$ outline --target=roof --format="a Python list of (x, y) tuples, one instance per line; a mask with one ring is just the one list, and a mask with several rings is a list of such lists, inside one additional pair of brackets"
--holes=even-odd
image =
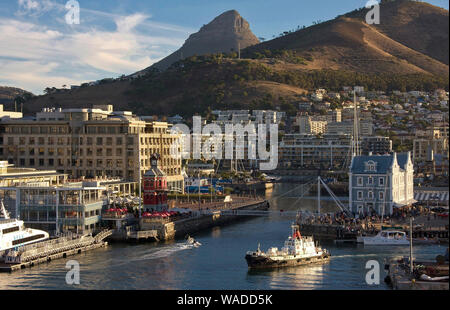
[(158, 167), (151, 167), (150, 169), (145, 172), (144, 176), (147, 177), (161, 177), (165, 176), (165, 173)]
[[(351, 173), (361, 174), (370, 172), (372, 174), (385, 174), (389, 172), (392, 166), (394, 159), (396, 159), (398, 164), (401, 169), (405, 169), (408, 162), (408, 158), (410, 157), (410, 153), (406, 153), (398, 154), (394, 153), (389, 155), (376, 155), (356, 156), (352, 159), (352, 163), (350, 169)], [(370, 171), (367, 169), (367, 165), (372, 163), (375, 164), (375, 171)]]

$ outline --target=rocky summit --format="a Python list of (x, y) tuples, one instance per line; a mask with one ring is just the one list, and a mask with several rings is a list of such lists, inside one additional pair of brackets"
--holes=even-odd
[(239, 47), (242, 49), (259, 43), (258, 38), (251, 32), (249, 23), (235, 10), (231, 10), (221, 14), (208, 24), (203, 26), (197, 33), (190, 35), (181, 48), (167, 57), (156, 63), (149, 68), (156, 68), (160, 70), (165, 70), (173, 63), (184, 58), (195, 55), (203, 55), (222, 52), (238, 51)]

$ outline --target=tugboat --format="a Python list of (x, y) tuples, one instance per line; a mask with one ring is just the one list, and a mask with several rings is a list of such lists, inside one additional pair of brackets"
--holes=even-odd
[(258, 251), (248, 251), (245, 258), (250, 269), (257, 268), (261, 269), (303, 265), (314, 263), (320, 263), (329, 261), (331, 255), (327, 250), (317, 246), (316, 245), (312, 236), (302, 237), (299, 231), (299, 225), (292, 225), (292, 236), (288, 237), (284, 244), (284, 247), (280, 250), (276, 247), (269, 248), (268, 252), (262, 252), (258, 244)]

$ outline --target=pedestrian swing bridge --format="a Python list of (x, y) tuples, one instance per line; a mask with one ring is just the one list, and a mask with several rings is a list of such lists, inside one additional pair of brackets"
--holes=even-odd
[(298, 211), (285, 211), (281, 210), (277, 211), (271, 210), (273, 211), (255, 210), (215, 210), (217, 211), (211, 210), (207, 210), (205, 211), (199, 211), (204, 215), (210, 215), (219, 214), (225, 216), (277, 216), (296, 217), (300, 214), (299, 213)]
[(299, 203), (306, 193), (308, 193), (312, 186), (315, 182), (315, 178), (309, 181), (279, 195), (270, 198), (266, 200), (267, 202), (284, 197), (293, 192), (300, 189), (301, 193), (294, 203), (287, 207), (287, 210), (265, 210), (243, 209), (202, 210), (198, 212), (202, 215), (210, 215), (219, 214), (223, 216), (273, 216), (296, 217), (305, 215), (310, 216), (316, 214), (321, 214), (321, 185), (325, 188), (340, 210), (350, 216), (353, 214), (348, 209), (331, 190), (319, 176), (317, 179), (317, 213), (303, 210), (292, 210), (294, 206)]

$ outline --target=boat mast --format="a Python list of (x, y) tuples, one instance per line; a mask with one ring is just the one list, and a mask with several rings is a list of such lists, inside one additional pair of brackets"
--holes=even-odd
[(317, 192), (318, 209), (318, 215), (320, 215), (320, 209), (321, 205), (320, 207), (321, 191), (321, 179), (320, 174), (318, 177)]
[(353, 97), (354, 105), (354, 114), (353, 133), (353, 139), (352, 143), (353, 151), (353, 156), (360, 156), (359, 139), (359, 122), (357, 110), (356, 94), (356, 90), (353, 91), (354, 95)]
[(410, 270), (411, 274), (412, 274), (414, 270), (413, 259), (413, 240), (412, 236), (413, 228), (413, 218), (411, 215), (410, 220)]

